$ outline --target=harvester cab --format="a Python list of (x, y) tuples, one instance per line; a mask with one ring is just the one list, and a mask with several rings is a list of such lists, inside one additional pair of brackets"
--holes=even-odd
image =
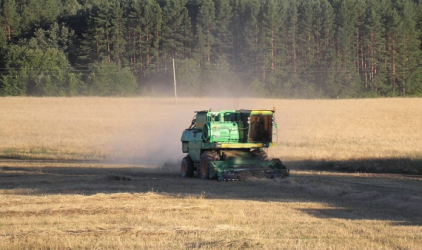
[(268, 159), (268, 155), (264, 149), (276, 145), (278, 138), (277, 131), (277, 127), (274, 116), (275, 110), (229, 110), (213, 111), (209, 110), (197, 111), (190, 126), (182, 134), (182, 151), (188, 155), (182, 159), (181, 170), (181, 177), (192, 177), (195, 172), (203, 179), (236, 180), (240, 180), (242, 171), (257, 172), (262, 172), (269, 178), (284, 177), (289, 175), (289, 171), (282, 163), (279, 159)]

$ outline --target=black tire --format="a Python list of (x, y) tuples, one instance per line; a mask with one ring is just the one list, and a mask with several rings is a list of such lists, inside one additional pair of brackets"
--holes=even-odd
[(268, 161), (269, 160), (268, 156), (266, 152), (262, 150), (257, 149), (255, 150), (254, 150), (251, 152), (253, 156), (265, 161)]
[(200, 164), (198, 170), (201, 179), (209, 179), (211, 164), (210, 162), (214, 160), (219, 160), (220, 158), (217, 152), (213, 151), (206, 151), (201, 154)]
[(185, 156), (187, 157), (184, 157), (181, 163), (181, 177), (185, 178), (188, 177), (192, 177), (194, 174), (194, 166), (193, 162), (189, 156)]

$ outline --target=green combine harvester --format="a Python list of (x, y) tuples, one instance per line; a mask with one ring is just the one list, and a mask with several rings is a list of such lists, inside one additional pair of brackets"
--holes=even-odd
[(228, 110), (214, 111), (208, 110), (200, 111), (196, 111), (190, 127), (183, 131), (181, 139), (183, 153), (187, 153), (187, 156), (183, 158), (181, 165), (181, 177), (193, 177), (195, 170), (202, 179), (235, 180), (241, 180), (241, 172), (247, 171), (252, 172), (261, 172), (268, 178), (279, 178), (289, 176), (289, 171), (278, 158), (269, 160), (265, 149), (276, 144), (278, 138), (277, 131), (277, 126), (274, 115), (275, 110), (242, 110)]

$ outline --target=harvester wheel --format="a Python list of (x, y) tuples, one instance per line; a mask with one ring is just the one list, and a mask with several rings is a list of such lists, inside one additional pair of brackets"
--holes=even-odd
[(185, 178), (188, 177), (192, 177), (194, 173), (194, 166), (193, 162), (189, 156), (187, 156), (183, 158), (181, 165), (181, 177)]
[(211, 151), (204, 151), (201, 156), (199, 170), (199, 174), (202, 179), (208, 179), (209, 177), (209, 172), (211, 167), (211, 163), (210, 162), (214, 160), (219, 160), (220, 157), (219, 156), (217, 152)]
[(266, 152), (262, 150), (255, 150), (251, 152), (253, 156), (254, 156), (262, 160), (267, 161), (269, 160), (268, 156)]

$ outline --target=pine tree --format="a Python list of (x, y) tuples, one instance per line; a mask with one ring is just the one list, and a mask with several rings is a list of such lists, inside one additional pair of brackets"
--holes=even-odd
[[(312, 22), (310, 32), (311, 36), (306, 39), (306, 46), (305, 48), (307, 60), (311, 60), (306, 63), (305, 80), (310, 83), (314, 83), (313, 88), (316, 95), (325, 96), (327, 91), (327, 85), (330, 73), (329, 69), (330, 67), (330, 62), (334, 60), (335, 56), (334, 39), (335, 28), (334, 24), (335, 18), (333, 7), (327, 0), (318, 0), (313, 3), (311, 14), (312, 12)], [(303, 30), (309, 30), (309, 28)]]
[(111, 16), (110, 37), (111, 49), (110, 53), (112, 61), (118, 65), (122, 66), (124, 60), (125, 48), (125, 42), (126, 44), (124, 32), (126, 24), (123, 11), (120, 1), (116, 1), (111, 4), (110, 8)]
[(360, 36), (359, 29), (361, 24), (360, 21), (363, 16), (365, 8), (363, 0), (355, 0), (351, 1), (342, 1), (339, 7), (337, 18), (338, 25), (336, 37), (336, 60), (331, 66), (331, 71), (334, 71), (334, 75), (332, 76), (335, 80), (327, 87), (331, 97), (339, 97), (337, 96), (350, 97), (356, 96), (360, 93), (361, 82), (358, 70), (360, 62), (359, 57), (359, 48)]
[[(6, 47), (7, 43), (7, 33), (3, 30), (5, 29), (0, 28), (0, 55), (1, 55), (2, 48)], [(2, 57), (0, 56), (0, 68), (2, 64)]]
[(262, 74), (262, 64), (263, 66), (262, 57), (262, 41), (260, 21), (261, 7), (261, 1), (257, 0), (246, 0), (244, 4), (244, 10), (243, 14), (245, 19), (244, 27), (244, 31), (243, 38), (244, 36), (245, 45), (243, 51), (241, 52), (242, 60), (245, 66), (249, 70), (248, 74), (252, 74), (253, 78), (256, 79), (264, 80), (264, 76)]
[(398, 81), (397, 72), (397, 54), (399, 53), (398, 49), (399, 43), (398, 38), (400, 18), (399, 14), (396, 8), (391, 0), (385, 0), (382, 4), (384, 7), (384, 24), (386, 28), (385, 32), (387, 53), (387, 59), (384, 63), (384, 66), (389, 74), (389, 80), (390, 90), (391, 96), (395, 96), (397, 88)]
[(109, 62), (111, 62), (111, 15), (109, 6), (105, 4), (101, 5), (94, 5), (89, 13), (88, 22), (88, 26), (86, 31), (83, 35), (82, 47), (83, 53), (80, 57), (81, 60), (85, 60), (85, 63), (91, 63), (97, 61), (101, 61), (105, 59)]
[(264, 59), (263, 70), (263, 76), (267, 68), (272, 72), (278, 67), (281, 61), (284, 56), (284, 46), (283, 48), (281, 33), (282, 35), (282, 27), (285, 20), (286, 11), (284, 7), (280, 1), (274, 0), (268, 0), (263, 3), (262, 10), (262, 15), (261, 22), (264, 46), (264, 51), (263, 55)]
[(155, 70), (155, 66), (159, 64), (159, 55), (161, 35), (162, 17), (161, 8), (158, 3), (152, 0), (147, 0), (139, 2), (135, 1), (132, 3), (128, 18), (130, 37), (129, 49), (131, 56), (131, 64), (137, 73), (138, 76), (141, 72), (143, 78), (144, 77)]
[(44, 28), (45, 27), (52, 24), (57, 21), (58, 18), (63, 10), (63, 8), (62, 1), (52, 0), (42, 0), (41, 3), (41, 13), (42, 17), (41, 20), (41, 24)]
[(82, 9), (82, 5), (80, 4), (79, 4), (78, 0), (63, 0), (63, 7), (64, 9), (62, 14), (65, 16), (72, 16), (76, 15), (78, 11)]
[(217, 60), (221, 59), (222, 60), (228, 60), (230, 63), (233, 62), (232, 58), (232, 54), (233, 40), (232, 35), (230, 31), (230, 28), (232, 20), (232, 8), (230, 4), (229, 0), (215, 0), (215, 32), (214, 37), (215, 35), (215, 41), (213, 54)]
[[(77, 74), (56, 69), (52, 65), (39, 61), (46, 60), (75, 67), (79, 70), (89, 70), (83, 75), (103, 79), (98, 75), (105, 71), (124, 71), (129, 80), (125, 66), (129, 65), (140, 86), (159, 78), (164, 84), (170, 79), (171, 58), (177, 59), (176, 64), (187, 75), (185, 87), (194, 89), (198, 93), (206, 90), (204, 83), (242, 82), (244, 88), (251, 86), (254, 91), (275, 97), (286, 96), (309, 97), (313, 96), (336, 97), (422, 95), (422, 2), (412, 0), (179, 0), (0, 0), (0, 69), (0, 88), (2, 92), (15, 95), (70, 95), (89, 93), (93, 86), (84, 87)], [(24, 69), (35, 65), (63, 76), (63, 79), (41, 71)], [(113, 95), (119, 92), (117, 85), (113, 91), (105, 91), (103, 95)], [(119, 77), (117, 72), (109, 78)], [(16, 66), (17, 71), (13, 71), (12, 65)]]
[(299, 26), (298, 13), (298, 4), (297, 0), (292, 0), (287, 7), (287, 14), (285, 24), (285, 28), (283, 32), (286, 34), (284, 42), (286, 47), (286, 51), (288, 51), (286, 64), (292, 77), (297, 74), (298, 66), (297, 62), (298, 52), (298, 39), (297, 35)]
[[(285, 4), (284, 6), (281, 1), (273, 0), (269, 0), (262, 3), (260, 22), (262, 38), (262, 55), (261, 63), (262, 80), (267, 82), (266, 90), (270, 93), (277, 95), (282, 93), (284, 89), (283, 88), (281, 78), (285, 72), (282, 66), (284, 66), (286, 56), (283, 42), (282, 29), (286, 16)], [(268, 76), (272, 77), (267, 81), (266, 81)]]
[(386, 60), (385, 37), (384, 39), (385, 30), (382, 24), (382, 7), (379, 1), (375, 0), (367, 1), (367, 6), (365, 20), (362, 31), (363, 39), (362, 48), (361, 52), (363, 52), (361, 73), (365, 86), (366, 92), (373, 93), (376, 95), (385, 95), (387, 90), (386, 91), (387, 73), (385, 67), (382, 66)]
[(34, 32), (34, 37), (30, 38), (28, 43), (30, 48), (40, 49), (44, 51), (49, 48), (54, 48), (58, 49), (62, 51), (67, 55), (70, 49), (73, 44), (74, 36), (74, 32), (63, 25), (59, 25), (57, 22), (50, 26), (49, 30), (44, 30), (40, 28)]
[(319, 29), (320, 25), (314, 26), (314, 22), (318, 22), (321, 21), (315, 17), (318, 6), (316, 1), (301, 1), (298, 7), (298, 14), (300, 17), (298, 24), (299, 27), (298, 32), (298, 45), (300, 49), (298, 52), (299, 65), (300, 63), (305, 78), (309, 78), (312, 73), (311, 71), (314, 65), (313, 56), (317, 49), (315, 39), (318, 39), (319, 33)]
[(191, 30), (191, 26), (188, 11), (186, 7), (185, 8), (186, 1), (174, 0), (167, 0), (163, 9), (163, 20), (160, 51), (161, 51), (164, 63), (164, 71), (167, 72), (168, 68), (168, 64), (173, 58), (182, 60), (190, 57), (191, 51), (190, 47), (192, 42), (193, 35)]
[(397, 63), (397, 81), (399, 89), (399, 93), (401, 96), (405, 96), (409, 93), (413, 93), (421, 91), (422, 87), (422, 80), (420, 58), (422, 58), (422, 54), (419, 46), (421, 45), (419, 38), (421, 34), (417, 27), (417, 6), (413, 1), (405, 0), (400, 4), (401, 14), (401, 20), (398, 27), (399, 34), (398, 35), (399, 42), (398, 46)]
[(198, 55), (199, 59), (202, 64), (210, 64), (212, 59), (213, 53), (213, 47), (216, 41), (215, 34), (216, 25), (215, 10), (215, 6), (213, 0), (201, 0), (200, 2), (198, 15), (197, 19), (196, 30), (196, 37), (197, 43), (196, 52)]
[(243, 0), (231, 0), (232, 12), (232, 19), (230, 29), (232, 36), (233, 41), (232, 44), (233, 45), (232, 50), (232, 57), (231, 66), (236, 70), (241, 70), (245, 67), (241, 56), (245, 46), (244, 29), (245, 31), (245, 5)]
[(17, 11), (17, 5), (15, 1), (16, 0), (3, 0), (1, 1), (0, 2), (0, 21), (1, 29), (5, 30), (4, 31), (3, 35), (4, 34), (7, 40), (11, 40), (14, 36), (18, 36), (19, 34), (19, 23), (21, 18), (20, 17)]

